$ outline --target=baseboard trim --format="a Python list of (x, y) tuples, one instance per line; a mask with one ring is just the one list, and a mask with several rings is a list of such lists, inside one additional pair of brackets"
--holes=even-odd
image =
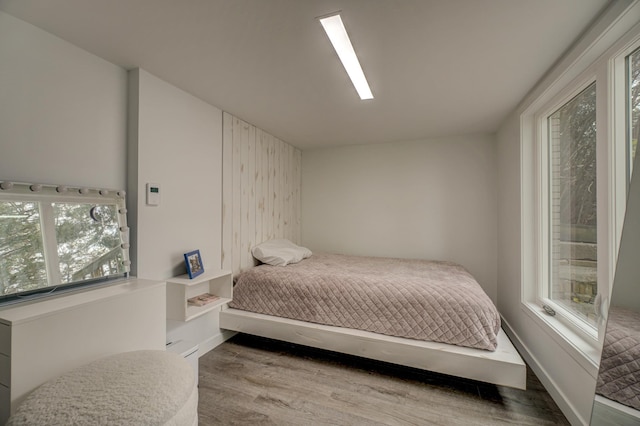
[(503, 329), (517, 349), (556, 403), (567, 419), (573, 425), (589, 425), (589, 419), (585, 419), (578, 413), (573, 404), (569, 401), (564, 393), (560, 390), (555, 382), (524, 343), (506, 320), (502, 317), (502, 325)]
[(221, 333), (211, 337), (205, 340), (199, 344), (198, 357), (201, 357), (238, 333), (232, 331), (226, 330), (221, 330)]

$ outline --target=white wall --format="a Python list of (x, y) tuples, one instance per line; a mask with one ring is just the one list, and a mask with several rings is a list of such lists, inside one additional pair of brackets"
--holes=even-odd
[[(132, 231), (131, 255), (134, 262), (134, 274), (141, 278), (161, 280), (186, 273), (183, 254), (196, 249), (200, 249), (205, 269), (220, 269), (221, 262), (222, 148), (222, 111), (169, 84), (142, 70), (129, 71), (129, 134), (128, 195), (129, 221)], [(224, 340), (219, 328), (216, 312), (212, 311), (189, 322), (167, 321), (167, 341), (187, 339), (200, 345), (201, 355)], [(146, 206), (146, 186), (148, 182), (160, 184), (160, 206)]]
[(0, 180), (91, 186), (89, 187), (125, 189), (127, 76), (125, 70), (84, 51), (32, 25), (0, 11)]
[[(219, 269), (221, 260), (222, 134), (222, 111), (169, 84), (142, 70), (130, 70), (130, 112), (128, 196), (129, 218), (133, 231), (132, 244), (136, 259), (136, 274), (139, 278), (162, 279), (186, 273), (183, 254), (196, 249), (200, 250), (205, 268)], [(146, 183), (160, 184), (161, 202), (159, 206), (146, 205)]]
[(490, 297), (496, 301), (496, 228), (496, 180), (495, 145), (493, 136), (470, 136), (400, 143), (341, 147), (302, 151), (302, 244), (314, 250), (349, 254), (447, 260), (459, 262), (473, 274)]

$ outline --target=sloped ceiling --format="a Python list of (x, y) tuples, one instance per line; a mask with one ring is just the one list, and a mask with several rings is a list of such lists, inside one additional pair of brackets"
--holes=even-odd
[[(606, 6), (607, 0), (149, 0), (0, 0), (0, 9), (56, 35), (104, 59), (128, 69), (138, 67), (301, 148), (413, 140), (463, 134), (495, 132), (505, 117)], [(340, 11), (376, 99), (360, 101), (316, 17)]]

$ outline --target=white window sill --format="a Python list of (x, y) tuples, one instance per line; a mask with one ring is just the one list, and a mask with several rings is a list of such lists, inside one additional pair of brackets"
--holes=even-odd
[(595, 379), (597, 378), (601, 353), (601, 348), (599, 344), (591, 339), (587, 339), (577, 333), (557, 318), (546, 314), (541, 307), (536, 304), (528, 302), (523, 302), (522, 307), (526, 314), (538, 325), (566, 352), (583, 368)]

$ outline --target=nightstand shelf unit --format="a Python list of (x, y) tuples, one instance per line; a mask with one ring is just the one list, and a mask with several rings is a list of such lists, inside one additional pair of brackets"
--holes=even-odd
[[(222, 270), (218, 270), (209, 272), (205, 271), (202, 275), (190, 279), (187, 274), (168, 279), (166, 288), (167, 294), (167, 319), (183, 321), (189, 321), (215, 309), (218, 309), (232, 300), (233, 285), (231, 272)], [(195, 306), (188, 303), (188, 299), (205, 293), (210, 293), (220, 298), (203, 306)]]

